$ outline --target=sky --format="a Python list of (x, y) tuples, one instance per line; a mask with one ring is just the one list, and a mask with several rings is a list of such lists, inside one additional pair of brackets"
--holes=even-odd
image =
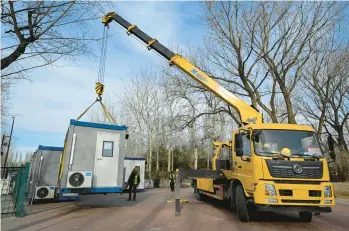
[[(35, 151), (39, 145), (63, 147), (64, 137), (69, 125), (70, 119), (74, 119), (94, 101), (96, 97), (94, 87), (97, 77), (99, 57), (94, 61), (81, 57), (75, 62), (64, 60), (59, 60), (54, 67), (36, 69), (30, 72), (32, 81), (22, 81), (12, 86), (11, 93), (11, 114), (16, 116), (13, 134), (14, 144), (18, 150), (24, 153), (28, 151)], [(183, 46), (190, 45), (197, 46), (202, 44), (203, 26), (200, 22), (200, 5), (196, 2), (118, 2), (116, 8), (107, 10), (115, 11), (131, 23), (135, 24), (150, 36), (155, 38), (167, 46), (176, 45)], [(137, 40), (126, 35), (125, 31), (115, 24), (111, 24), (109, 34), (116, 33), (108, 42), (105, 81), (105, 97), (112, 96), (116, 91), (119, 95), (123, 93), (123, 87), (131, 73), (136, 69), (149, 65), (164, 62), (156, 53), (150, 52)], [(103, 27), (99, 19), (94, 25), (96, 33), (103, 34)], [(4, 130), (9, 132), (10, 126), (5, 126)], [(95, 52), (99, 56), (99, 49)], [(80, 120), (89, 120), (84, 117)], [(2, 41), (3, 45), (7, 41)]]

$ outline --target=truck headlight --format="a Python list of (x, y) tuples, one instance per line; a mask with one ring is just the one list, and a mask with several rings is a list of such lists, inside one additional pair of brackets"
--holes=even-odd
[(275, 188), (273, 184), (264, 184), (265, 190), (265, 195), (274, 196), (278, 195), (276, 193), (276, 192)]
[(332, 193), (331, 186), (324, 186), (324, 196), (327, 197), (332, 197)]

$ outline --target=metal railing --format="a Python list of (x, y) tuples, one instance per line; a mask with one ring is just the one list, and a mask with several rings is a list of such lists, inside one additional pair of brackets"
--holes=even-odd
[(1, 201), (1, 218), (14, 217), (21, 217), (25, 214), (23, 213), (25, 205), (25, 195), (28, 177), (29, 169), (29, 163), (27, 163), (23, 166), (19, 167), (1, 167), (1, 179), (0, 183)]

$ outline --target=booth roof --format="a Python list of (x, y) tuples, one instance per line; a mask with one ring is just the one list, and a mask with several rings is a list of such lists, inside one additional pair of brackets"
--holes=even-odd
[(97, 123), (88, 122), (73, 120), (75, 119), (71, 119), (70, 121), (70, 125), (77, 126), (85, 127), (98, 128), (104, 129), (117, 130), (122, 130), (122, 131), (127, 129), (127, 126), (123, 125), (113, 125)]
[(39, 145), (38, 150), (42, 150), (55, 151), (63, 151), (63, 147), (46, 146), (40, 145)]

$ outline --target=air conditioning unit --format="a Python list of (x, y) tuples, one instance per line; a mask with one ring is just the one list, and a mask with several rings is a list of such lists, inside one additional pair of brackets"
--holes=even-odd
[(34, 199), (50, 199), (54, 198), (55, 194), (55, 186), (37, 186), (35, 191), (35, 195)]
[(68, 171), (67, 184), (66, 188), (91, 188), (92, 184), (92, 172), (90, 171)]

